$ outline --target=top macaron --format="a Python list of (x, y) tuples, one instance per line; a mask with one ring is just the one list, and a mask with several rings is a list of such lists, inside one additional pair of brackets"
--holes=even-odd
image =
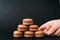
[(29, 18), (24, 18), (26, 19), (23, 19), (22, 23), (23, 21), (23, 25), (32, 25), (33, 23), (33, 19)]

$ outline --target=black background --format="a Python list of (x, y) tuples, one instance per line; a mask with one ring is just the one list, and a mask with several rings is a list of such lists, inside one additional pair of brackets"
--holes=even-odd
[(15, 29), (16, 31), (16, 29), (18, 25), (18, 24), (22, 23), (22, 19), (28, 17), (33, 18), (35, 23), (39, 25), (41, 25), (47, 21), (54, 19), (59, 19), (60, 17), (60, 8), (58, 4), (58, 0), (0, 0), (0, 34), (1, 40), (6, 40), (4, 39), (13, 40), (12, 38), (12, 34)]

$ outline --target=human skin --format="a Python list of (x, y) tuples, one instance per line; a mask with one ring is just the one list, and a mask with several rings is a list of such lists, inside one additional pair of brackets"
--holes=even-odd
[(46, 35), (56, 36), (60, 36), (60, 19), (56, 19), (58, 20), (52, 20), (45, 23), (39, 27), (39, 31), (40, 30), (42, 29)]

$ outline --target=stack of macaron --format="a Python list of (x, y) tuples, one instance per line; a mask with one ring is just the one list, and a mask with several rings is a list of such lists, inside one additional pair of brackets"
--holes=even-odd
[(39, 37), (43, 37), (44, 36), (44, 32), (42, 30), (38, 30), (38, 25), (36, 25), (33, 23), (33, 19), (29, 18), (25, 18), (24, 20), (23, 18), (22, 24), (19, 24), (17, 30), (13, 32), (13, 37), (24, 37), (22, 36), (27, 37), (34, 37), (32, 36)]

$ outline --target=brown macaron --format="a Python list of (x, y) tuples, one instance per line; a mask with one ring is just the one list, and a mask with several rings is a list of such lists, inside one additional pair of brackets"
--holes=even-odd
[(33, 37), (33, 32), (31, 31), (25, 31), (24, 34), (25, 37)]
[(25, 18), (24, 20), (23, 18), (23, 25), (32, 25), (33, 23), (33, 19), (29, 18)]
[(13, 37), (22, 37), (22, 35), (23, 37), (22, 32), (18, 31), (14, 31), (13, 33)]
[(36, 31), (35, 33), (35, 37), (43, 37), (44, 36), (44, 32), (42, 31)]
[(38, 25), (30, 25), (29, 28), (30, 31), (37, 31), (38, 29)]
[(23, 25), (18, 25), (18, 26), (17, 30), (20, 31), (27, 31), (27, 26)]

